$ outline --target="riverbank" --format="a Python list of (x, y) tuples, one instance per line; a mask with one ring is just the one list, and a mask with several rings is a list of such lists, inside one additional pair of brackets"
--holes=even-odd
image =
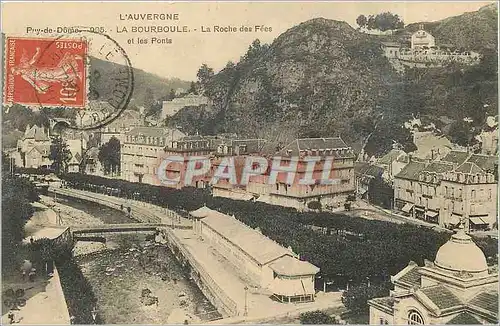
[[(106, 236), (106, 243), (77, 241), (73, 254), (83, 275), (91, 285), (97, 301), (97, 311), (101, 322), (117, 324), (160, 324), (173, 323), (182, 324), (186, 319), (190, 324), (220, 318), (220, 315), (196, 286), (187, 277), (177, 261), (166, 247), (146, 240), (147, 235), (124, 235), (112, 234)], [(125, 212), (85, 201), (58, 196), (55, 202), (52, 197), (42, 196), (43, 203), (61, 215), (60, 224), (66, 226), (98, 225), (118, 223), (131, 223)], [(144, 289), (151, 290), (151, 298), (157, 297), (158, 304), (147, 305), (148, 300), (141, 300), (141, 294)]]
[[(200, 323), (204, 321), (221, 317), (194, 284), (188, 278), (173, 256), (165, 246), (150, 241), (146, 241), (144, 236), (116, 235), (109, 238), (114, 245), (115, 249), (107, 249), (98, 253), (93, 253), (79, 256), (77, 259), (83, 273), (93, 286), (98, 302), (98, 311), (104, 323), (133, 324), (150, 324), (183, 323), (185, 319), (190, 323)], [(142, 296), (143, 290), (151, 292), (150, 298), (157, 298), (157, 304), (154, 299), (149, 303)]]
[(74, 208), (65, 204), (65, 201), (59, 199), (55, 202), (53, 197), (41, 195), (40, 198), (40, 202), (44, 205), (48, 207), (53, 211), (56, 216), (53, 218), (57, 221), (59, 225), (71, 227), (72, 226), (78, 226), (87, 225), (91, 226), (96, 225), (101, 225), (105, 223), (102, 220), (91, 215), (79, 209)]

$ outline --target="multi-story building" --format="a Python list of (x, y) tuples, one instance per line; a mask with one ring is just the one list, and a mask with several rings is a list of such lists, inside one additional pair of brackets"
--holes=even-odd
[(164, 152), (164, 148), (185, 136), (183, 133), (176, 129), (153, 127), (137, 127), (124, 134), (126, 135), (121, 147), (121, 178), (128, 181), (154, 184), (158, 184), (157, 169), (159, 165), (159, 161)]
[(183, 161), (173, 162), (169, 164), (165, 167), (165, 172), (167, 177), (172, 180), (179, 180), (179, 182), (170, 184), (167, 183), (163, 186), (171, 187), (179, 189), (185, 186), (193, 186), (199, 188), (204, 188), (209, 180), (207, 180), (207, 175), (194, 176), (192, 182), (188, 185), (185, 184), (185, 180), (188, 162), (190, 157), (204, 157), (209, 158), (213, 150), (212, 139), (216, 137), (208, 136), (192, 135), (194, 136), (186, 136), (171, 142), (171, 144), (164, 149), (166, 156), (178, 156), (183, 157)]
[(419, 30), (412, 34), (411, 39), (411, 49), (423, 48), (425, 47), (430, 48), (435, 46), (435, 38), (429, 33), (423, 29), (423, 25), (421, 24)]
[(356, 193), (359, 198), (364, 199), (370, 201), (370, 193), (377, 190), (373, 189), (374, 185), (374, 181), (377, 179), (381, 179), (384, 172), (383, 168), (366, 162), (354, 162), (355, 180), (355, 187)]
[(395, 200), (395, 208), (414, 217), (444, 226), (451, 227), (463, 222), (469, 230), (491, 228), (497, 225), (497, 195), (498, 179), (495, 165), (497, 157), (464, 152), (452, 151), (440, 160), (431, 162), (411, 162), (394, 178)]
[(246, 191), (246, 187), (241, 184), (241, 178), (245, 163), (245, 158), (249, 156), (259, 155), (267, 142), (263, 139), (235, 139), (231, 137), (223, 139), (218, 139), (213, 141), (214, 149), (210, 174), (210, 177), (214, 175), (219, 167), (223, 159), (230, 156), (234, 157), (234, 166), (235, 170), (236, 184), (232, 184), (228, 179), (221, 179), (212, 185), (212, 194), (215, 196), (227, 197), (239, 200), (249, 200), (254, 198), (253, 194)]
[(45, 129), (36, 125), (32, 126), (28, 125), (22, 138), (18, 140), (17, 147), (18, 155), (12, 156), (18, 160), (14, 163), (18, 166), (29, 168), (49, 167), (53, 163), (50, 159), (50, 149), (51, 141)]
[(461, 324), (465, 325), (478, 324), (498, 324), (498, 266), (488, 266), (484, 253), (461, 228), (448, 242), (441, 246), (436, 255), (434, 262), (426, 261), (424, 266), (418, 266), (414, 261), (390, 279), (394, 286), (389, 296), (369, 300), (370, 312), (370, 325), (400, 325)]
[(398, 174), (404, 167), (408, 162), (408, 154), (401, 150), (396, 149), (392, 149), (388, 153), (376, 160), (375, 165), (376, 165), (384, 169), (382, 178), (388, 182), (392, 183), (394, 176)]
[[(309, 202), (318, 201), (323, 205), (333, 208), (339, 208), (346, 202), (349, 195), (354, 195), (355, 190), (354, 179), (354, 165), (355, 155), (352, 149), (339, 137), (333, 138), (312, 138), (296, 139), (275, 154), (269, 157), (269, 166), (273, 167), (272, 163), (273, 157), (279, 157), (283, 166), (289, 165), (296, 160), (298, 164), (293, 182), (287, 180), (288, 175), (282, 172), (274, 171), (270, 167), (265, 174), (251, 177), (245, 191), (255, 195), (257, 201), (261, 201), (276, 205), (292, 207), (303, 209)], [(300, 181), (306, 178), (308, 160), (312, 157), (319, 157), (319, 161), (313, 166), (312, 178), (316, 180), (316, 184), (301, 184)], [(327, 175), (332, 182), (327, 184), (320, 181)], [(270, 179), (272, 175), (277, 173), (276, 182)], [(330, 159), (332, 163), (330, 167), (328, 162)]]
[(122, 143), (125, 139), (125, 133), (136, 127), (144, 126), (144, 121), (140, 113), (136, 111), (132, 110), (125, 110), (119, 117), (99, 130), (100, 144), (107, 143), (113, 137), (117, 138)]
[(97, 175), (103, 175), (104, 173), (102, 166), (98, 158), (99, 150), (97, 147), (92, 147), (87, 150), (85, 160), (86, 158), (85, 167), (85, 172), (86, 174)]
[(175, 115), (179, 111), (185, 107), (192, 106), (197, 107), (203, 105), (209, 105), (209, 100), (206, 96), (191, 94), (185, 95), (187, 96), (177, 98), (167, 101), (163, 101), (162, 106), (162, 110), (160, 118), (162, 120), (168, 117)]

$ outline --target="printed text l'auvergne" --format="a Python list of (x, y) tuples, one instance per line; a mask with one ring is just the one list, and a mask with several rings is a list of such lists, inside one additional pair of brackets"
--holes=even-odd
[(179, 19), (179, 13), (120, 13), (119, 16), (119, 20), (123, 21), (127, 20), (128, 21), (162, 21), (173, 20), (178, 21)]

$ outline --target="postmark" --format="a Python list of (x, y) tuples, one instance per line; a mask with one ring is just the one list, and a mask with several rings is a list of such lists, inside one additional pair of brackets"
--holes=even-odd
[[(93, 130), (101, 128), (118, 118), (126, 108), (132, 96), (134, 85), (134, 75), (130, 60), (122, 47), (110, 36), (86, 27), (73, 27), (66, 34), (42, 39), (8, 37), (6, 47), (12, 44), (14, 52), (23, 51), (29, 53), (21, 60), (20, 56), (7, 49), (6, 62), (6, 67), (9, 73), (6, 77), (6, 86), (4, 90), (4, 103), (9, 104), (17, 103), (25, 106), (54, 107), (62, 107), (75, 110), (74, 117), (66, 121), (65, 126), (70, 129), (87, 130)], [(30, 49), (34, 56), (30, 58)], [(13, 62), (11, 68), (10, 56)]]

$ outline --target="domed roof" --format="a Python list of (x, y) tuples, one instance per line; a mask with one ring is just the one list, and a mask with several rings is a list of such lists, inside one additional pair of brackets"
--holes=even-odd
[(472, 241), (471, 237), (467, 235), (462, 227), (456, 234), (454, 234), (448, 242), (441, 246), (436, 255), (435, 265), (445, 270), (457, 272), (468, 272), (474, 274), (483, 273), (488, 271), (488, 268), (485, 256), (481, 249)]

